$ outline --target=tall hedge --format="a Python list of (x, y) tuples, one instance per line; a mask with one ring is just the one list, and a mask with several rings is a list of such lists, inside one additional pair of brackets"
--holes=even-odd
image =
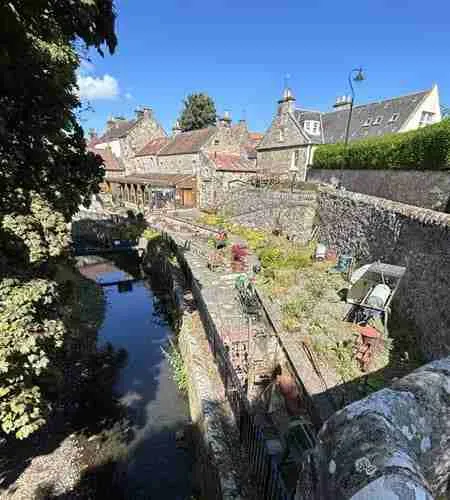
[(346, 147), (342, 143), (319, 146), (315, 152), (313, 162), (313, 168), (330, 169), (398, 169), (425, 170), (443, 170), (450, 169), (450, 119), (446, 119), (442, 122), (409, 132), (385, 135), (379, 138), (374, 138), (353, 142)]

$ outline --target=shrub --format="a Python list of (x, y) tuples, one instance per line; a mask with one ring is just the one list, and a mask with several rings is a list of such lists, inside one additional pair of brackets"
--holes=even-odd
[(450, 168), (450, 118), (439, 123), (416, 130), (404, 133), (391, 134), (378, 138), (372, 138), (351, 143), (347, 148), (343, 143), (319, 146), (314, 155), (313, 168), (332, 169), (400, 169), (423, 170), (445, 170)]
[(151, 228), (146, 228), (142, 234), (142, 238), (144, 238), (148, 240), (151, 240), (160, 236), (160, 232), (155, 229)]

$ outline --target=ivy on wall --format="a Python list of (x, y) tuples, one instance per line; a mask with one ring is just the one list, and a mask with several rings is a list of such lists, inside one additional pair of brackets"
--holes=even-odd
[(378, 138), (372, 138), (351, 143), (346, 147), (343, 143), (319, 146), (315, 152), (313, 162), (313, 168), (328, 169), (396, 169), (427, 170), (443, 170), (450, 169), (450, 119), (446, 119), (439, 123), (416, 130), (404, 133), (391, 134)]

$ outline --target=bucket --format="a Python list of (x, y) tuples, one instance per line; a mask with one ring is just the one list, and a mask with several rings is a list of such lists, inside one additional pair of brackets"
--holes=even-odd
[(390, 287), (384, 284), (378, 284), (372, 291), (366, 301), (367, 305), (381, 309), (383, 308), (387, 301), (390, 295), (391, 291)]

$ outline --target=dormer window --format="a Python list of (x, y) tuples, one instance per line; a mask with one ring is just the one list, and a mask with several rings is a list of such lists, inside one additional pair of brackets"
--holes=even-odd
[(303, 127), (306, 132), (311, 135), (320, 135), (320, 122), (315, 120), (305, 120)]
[(382, 116), (378, 116), (373, 120), (372, 125), (378, 125), (382, 123), (383, 118)]
[(420, 120), (420, 125), (423, 126), (427, 125), (433, 122), (434, 120), (434, 113), (432, 112), (426, 111), (422, 111), (421, 117)]
[(389, 122), (396, 122), (399, 118), (399, 113), (394, 113), (389, 120)]
[(371, 121), (369, 117), (368, 119), (367, 119), (363, 122), (361, 126), (363, 127), (367, 127), (370, 126)]

